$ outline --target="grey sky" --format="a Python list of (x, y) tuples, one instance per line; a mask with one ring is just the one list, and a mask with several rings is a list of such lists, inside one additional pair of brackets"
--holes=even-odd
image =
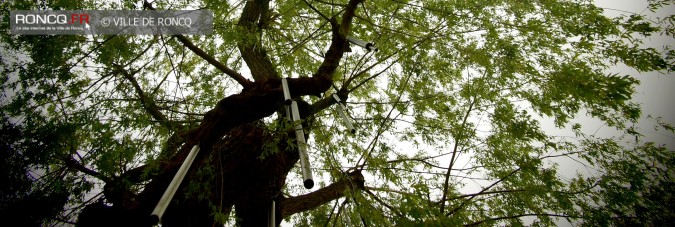
[[(645, 130), (645, 139), (661, 143), (667, 144), (671, 147), (675, 146), (675, 138), (671, 135), (667, 135), (664, 133), (653, 132), (654, 122), (646, 119), (648, 115), (655, 117), (662, 117), (665, 122), (675, 126), (675, 83), (675, 73), (666, 74), (655, 72), (640, 73), (633, 69), (622, 65), (609, 69), (608, 72), (629, 75), (640, 80), (640, 84), (636, 88), (636, 93), (632, 100), (642, 105), (642, 119), (638, 127)], [(675, 11), (675, 7), (671, 7), (657, 11), (655, 15), (647, 9), (647, 0), (599, 0), (596, 4), (601, 7), (605, 8), (605, 13), (610, 16), (614, 16), (630, 12), (647, 15), (655, 21), (659, 16), (662, 18)], [(674, 46), (675, 42), (674, 38), (660, 37), (650, 37), (646, 39), (646, 46), (655, 48), (659, 50), (667, 45)], [(602, 128), (597, 122), (586, 122), (592, 124), (586, 125), (589, 130), (595, 125), (598, 133), (607, 134), (611, 133), (611, 130)]]

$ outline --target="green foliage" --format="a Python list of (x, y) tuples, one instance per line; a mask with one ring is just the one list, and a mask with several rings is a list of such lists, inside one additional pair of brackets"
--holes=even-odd
[[(0, 190), (0, 217), (15, 220), (16, 224), (24, 226), (40, 226), (49, 225), (54, 223), (53, 217), (57, 217), (65, 207), (71, 192), (82, 192), (92, 190), (92, 185), (88, 182), (83, 182), (75, 175), (53, 165), (60, 163), (59, 158), (63, 156), (69, 146), (65, 145), (68, 135), (74, 131), (73, 126), (63, 125), (48, 125), (38, 130), (29, 130), (11, 123), (8, 119), (3, 118), (0, 128), (0, 150), (2, 158), (0, 164), (0, 182), (3, 186)], [(39, 178), (41, 175), (53, 175), (50, 177)]]
[[(368, 0), (358, 6), (350, 36), (374, 42), (381, 51), (373, 53), (352, 45), (333, 78), (335, 88), (349, 89), (348, 109), (357, 126), (357, 135), (347, 134), (333, 106), (315, 114), (309, 142), (313, 169), (325, 184), (338, 180), (346, 170), (362, 169), (366, 177), (367, 191), (348, 191), (346, 199), (337, 200), (287, 220), (297, 226), (340, 225), (347, 215), (354, 225), (382, 226), (531, 225), (552, 226), (565, 219), (583, 225), (656, 225), (672, 222), (673, 214), (660, 199), (672, 201), (674, 160), (671, 148), (651, 143), (639, 136), (645, 132), (632, 126), (643, 116), (640, 106), (632, 100), (641, 76), (615, 73), (610, 67), (625, 65), (641, 72), (658, 71), (666, 74), (675, 70), (675, 52), (670, 45), (661, 49), (644, 45), (646, 39), (664, 36), (671, 40), (675, 35), (675, 17), (653, 18), (647, 15), (632, 14), (611, 18), (590, 1), (446, 0), (411, 1), (401, 0)], [(0, 116), (12, 123), (3, 125), (2, 146), (9, 147), (3, 171), (16, 186), (3, 191), (3, 201), (49, 201), (42, 216), (72, 220), (78, 206), (97, 195), (100, 179), (117, 176), (147, 163), (151, 169), (172, 155), (168, 142), (176, 132), (197, 126), (205, 113), (224, 97), (241, 91), (239, 85), (176, 41), (172, 36), (20, 36), (9, 34), (8, 16), (3, 16), (0, 50), (2, 96), (0, 100)], [(237, 45), (258, 43), (283, 77), (311, 76), (322, 62), (331, 40), (330, 25), (316, 10), (329, 17), (340, 16), (348, 0), (324, 1), (297, 1), (274, 1), (259, 25), (260, 32), (244, 30), (236, 25), (245, 1), (157, 1), (157, 9), (208, 9), (215, 12), (214, 35), (187, 37), (197, 46), (222, 63), (251, 79)], [(131, 1), (104, 3), (98, 1), (48, 1), (50, 9), (141, 9)], [(292, 126), (266, 119), (264, 123), (273, 138), (264, 142), (262, 159), (279, 151), (277, 144), (296, 145), (285, 133)], [(588, 133), (574, 120), (584, 113), (628, 135), (618, 138), (601, 138)], [(197, 172), (202, 181), (189, 185), (188, 192), (204, 199), (212, 186), (208, 183), (219, 170), (208, 165)], [(574, 162), (594, 170), (595, 174), (570, 177), (564, 162)], [(1, 11), (37, 8), (32, 1), (0, 2)], [(94, 176), (68, 168), (62, 160), (71, 158), (100, 176)], [(648, 0), (650, 11), (672, 7), (672, 0)], [(235, 218), (213, 206), (213, 217), (222, 223)], [(560, 136), (543, 125), (550, 121), (575, 137)], [(672, 136), (672, 122), (657, 121), (656, 125)], [(297, 195), (309, 192), (287, 184), (285, 194)], [(158, 119), (146, 109), (154, 104), (166, 119)], [(45, 173), (35, 179), (27, 179), (25, 173)], [(16, 191), (29, 191), (27, 195), (16, 195)], [(311, 103), (320, 99), (306, 96)]]
[(588, 149), (595, 150), (600, 157), (598, 164), (606, 172), (596, 179), (598, 187), (596, 196), (590, 197), (594, 199), (595, 204), (587, 204), (581, 203), (588, 214), (583, 224), (589, 226), (608, 225), (631, 226), (637, 225), (644, 226), (662, 226), (672, 222), (675, 218), (669, 205), (673, 198), (673, 169), (668, 167), (674, 163), (673, 151), (651, 143), (646, 143), (631, 150), (623, 150), (611, 141), (602, 141), (603, 146)]

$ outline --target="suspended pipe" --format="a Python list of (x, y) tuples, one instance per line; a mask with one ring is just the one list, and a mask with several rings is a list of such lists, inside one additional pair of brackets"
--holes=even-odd
[(271, 227), (276, 227), (276, 220), (275, 215), (276, 211), (275, 206), (275, 202), (273, 199), (271, 203), (271, 209), (268, 218), (269, 222), (268, 226)]
[(290, 105), (291, 103), (291, 98), (290, 91), (288, 85), (287, 79), (285, 78), (281, 78), (282, 86), (284, 97), (284, 104), (286, 105)]
[(346, 114), (346, 109), (342, 103), (341, 104), (341, 99), (339, 98), (337, 94), (333, 94), (333, 98), (337, 101), (337, 106), (339, 115), (340, 115), (343, 122), (349, 131), (350, 133), (354, 134), (356, 131), (351, 121)]
[(347, 37), (347, 38), (350, 43), (357, 45), (369, 51), (378, 51), (378, 49), (379, 48), (375, 47), (374, 43), (367, 42), (350, 36)]
[(293, 119), (298, 149), (301, 167), (303, 179), (303, 183), (305, 188), (310, 189), (313, 187), (314, 183), (312, 175), (310, 168), (310, 164), (308, 159), (307, 146), (305, 139), (304, 132), (302, 128), (301, 119), (299, 113), (298, 107), (296, 101), (291, 101), (291, 112)]
[(198, 145), (194, 145), (186, 158), (180, 167), (178, 171), (172, 180), (167, 189), (164, 193), (153, 211), (152, 210), (151, 216), (157, 224), (161, 220), (162, 216), (169, 204), (185, 176), (200, 149)]

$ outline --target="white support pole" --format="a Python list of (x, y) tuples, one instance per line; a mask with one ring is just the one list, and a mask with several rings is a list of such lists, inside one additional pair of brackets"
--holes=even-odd
[(305, 139), (298, 108), (296, 101), (292, 101), (291, 106), (291, 111), (293, 119), (295, 130), (298, 149), (303, 179), (304, 179), (303, 183), (306, 189), (310, 189), (313, 187), (314, 183), (312, 175), (310, 168), (310, 164), (308, 159), (307, 146)]
[(156, 217), (157, 221), (161, 220), (163, 214), (170, 203), (170, 202), (186, 174), (200, 149), (198, 145), (194, 145), (185, 160), (180, 167), (178, 171), (172, 180), (167, 189), (164, 193), (153, 211), (151, 215), (152, 216)]
[(286, 115), (287, 120), (290, 121), (292, 120), (290, 111), (290, 107), (288, 106), (284, 106), (284, 108)]
[(271, 209), (269, 215), (269, 227), (276, 227), (275, 208), (275, 202), (276, 201), (272, 200), (271, 205)]
[(285, 78), (281, 78), (282, 86), (284, 97), (284, 104), (289, 105), (291, 104), (291, 98), (290, 91), (288, 85), (287, 79)]
[(333, 94), (333, 98), (337, 101), (338, 111), (338, 112), (341, 117), (343, 122), (346, 126), (350, 133), (354, 134), (356, 131), (351, 121), (347, 116), (346, 113), (346, 109), (341, 102), (341, 100), (337, 94)]
[(379, 48), (375, 47), (374, 43), (370, 43), (353, 37), (349, 36), (347, 38), (350, 43), (357, 45), (369, 51), (378, 51), (378, 49)]

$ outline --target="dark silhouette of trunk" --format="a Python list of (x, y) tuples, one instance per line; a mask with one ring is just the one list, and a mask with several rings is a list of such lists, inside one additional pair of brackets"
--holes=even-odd
[[(199, 144), (201, 150), (162, 219), (163, 226), (213, 226), (215, 212), (227, 214), (235, 207), (237, 219), (242, 226), (264, 226), (268, 222), (267, 218), (273, 198), (277, 201), (276, 222), (280, 223), (283, 217), (313, 208), (342, 196), (343, 191), (348, 187), (363, 188), (363, 178), (358, 172), (312, 194), (303, 197), (285, 198), (280, 193), (289, 172), (295, 165), (299, 158), (297, 148), (287, 146), (294, 143), (295, 133), (285, 128), (274, 130), (268, 129), (258, 120), (281, 109), (283, 102), (280, 88), (273, 88), (278, 80), (272, 80), (262, 85), (260, 89), (255, 89), (225, 98), (212, 110), (207, 113), (199, 127), (184, 135), (186, 141), (179, 150), (166, 162), (159, 162), (159, 170), (151, 179), (142, 192), (136, 195), (130, 191), (128, 186), (118, 181), (141, 182), (144, 168), (128, 172), (117, 180), (106, 184), (104, 192), (106, 198), (114, 207), (102, 207), (102, 204), (93, 204), (80, 215), (80, 226), (86, 226), (90, 223), (98, 226), (108, 224), (114, 225), (145, 226), (152, 211), (189, 151), (194, 144)], [(312, 93), (323, 85), (321, 79), (300, 78), (288, 81), (295, 86), (296, 93)], [(312, 112), (310, 104), (298, 99), (300, 114), (303, 119), (307, 119)], [(311, 119), (303, 122), (303, 128), (307, 129), (311, 128)], [(296, 199), (306, 200), (301, 202)]]

